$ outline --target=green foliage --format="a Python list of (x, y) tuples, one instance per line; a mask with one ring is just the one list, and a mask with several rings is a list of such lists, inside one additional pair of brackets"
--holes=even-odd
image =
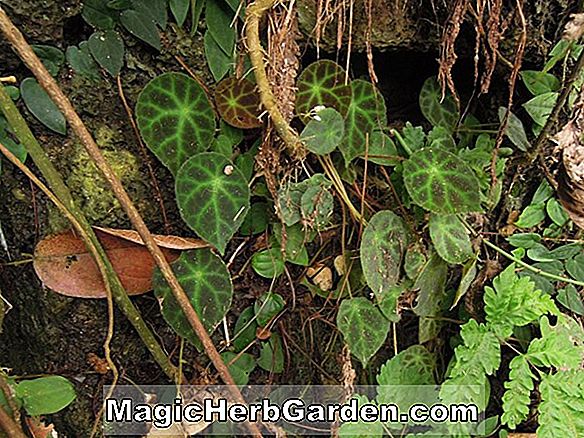
[(318, 155), (325, 155), (334, 151), (343, 139), (344, 135), (344, 122), (343, 118), (339, 112), (332, 108), (323, 108), (315, 111), (301, 134), (301, 139), (309, 151)]
[(148, 10), (146, 5), (137, 9), (129, 9), (122, 12), (120, 16), (120, 21), (123, 27), (135, 37), (145, 42), (155, 49), (159, 51), (161, 50), (161, 40), (159, 32), (154, 19), (148, 17)]
[(45, 67), (52, 76), (56, 76), (57, 75), (65, 60), (65, 56), (63, 52), (58, 48), (46, 45), (32, 45), (33, 50), (40, 59)]
[(67, 62), (76, 73), (94, 82), (100, 81), (101, 77), (98, 66), (92, 56), (88, 42), (80, 42), (79, 47), (73, 46), (68, 47), (66, 53)]
[(178, 73), (166, 73), (157, 77), (148, 83), (139, 96), (136, 108), (136, 120), (142, 136), (148, 147), (171, 172), (176, 175), (182, 164), (195, 154), (207, 150), (211, 144), (215, 130), (215, 119), (213, 109), (202, 87), (195, 81), (186, 75)]
[(256, 339), (256, 332), (257, 324), (255, 320), (255, 312), (253, 307), (249, 306), (242, 311), (237, 320), (234, 328), (233, 345), (236, 352), (239, 352), (243, 350)]
[(437, 252), (446, 262), (453, 264), (462, 264), (469, 260), (473, 255), (473, 251), (468, 232), (464, 225), (456, 215), (438, 215), (432, 214), (429, 223), (429, 230), (432, 241)]
[(321, 60), (312, 64), (305, 68), (299, 77), (297, 82), (296, 107), (296, 113), (300, 116), (304, 118), (317, 106), (322, 106), (335, 109), (344, 117), (347, 115), (351, 101), (352, 92), (350, 86), (346, 84), (347, 74), (339, 65), (334, 62), (326, 60)]
[(190, 4), (192, 0), (169, 0), (169, 5), (172, 13), (178, 25), (182, 27), (182, 26), (185, 21), (188, 14)]
[[(207, 331), (212, 333), (228, 311), (232, 302), (233, 288), (229, 272), (223, 261), (208, 249), (184, 251), (178, 260), (172, 264), (173, 271), (186, 293), (193, 308), (198, 315)], [(153, 284), (154, 292), (160, 304), (163, 317), (175, 332), (199, 348), (201, 347), (200, 342), (173, 295), (171, 290), (158, 268), (153, 275)]]
[(558, 92), (548, 92), (536, 96), (522, 105), (526, 111), (531, 117), (536, 125), (543, 127), (545, 124), (554, 107), (558, 97)]
[(27, 108), (41, 123), (53, 131), (63, 135), (66, 135), (66, 122), (64, 117), (56, 105), (34, 78), (25, 78), (20, 85), (20, 93)]
[(30, 416), (36, 416), (52, 414), (62, 410), (75, 400), (76, 396), (74, 387), (66, 378), (59, 376), (47, 376), (43, 377), (22, 381), (14, 386), (14, 394), (16, 398)]
[(339, 147), (344, 158), (346, 167), (355, 158), (364, 155), (368, 137), (377, 129), (383, 128), (387, 122), (386, 106), (383, 98), (377, 89), (370, 83), (363, 80), (355, 80), (350, 83), (352, 95), (345, 122), (345, 136)]
[(572, 438), (584, 436), (584, 402), (584, 373), (580, 370), (573, 370), (569, 371), (560, 371), (556, 373), (542, 376), (541, 384), (539, 388), (541, 395), (541, 402), (539, 409), (537, 436), (560, 438)]
[(234, 50), (236, 38), (235, 32), (231, 25), (234, 15), (233, 10), (222, 0), (206, 0), (205, 19), (208, 31), (219, 46), (226, 54), (231, 54)]
[(256, 368), (256, 360), (251, 354), (245, 353), (238, 355), (232, 352), (226, 351), (221, 354), (222, 359), (228, 366), (229, 371), (234, 379), (236, 385), (244, 386), (248, 384), (249, 378), (249, 374)]
[(357, 297), (343, 300), (340, 305), (336, 322), (338, 329), (342, 333), (351, 353), (360, 360), (364, 367), (366, 366), (375, 353), (379, 350), (385, 341), (389, 330), (389, 322), (377, 307), (367, 299), (363, 297)]
[(255, 85), (246, 79), (238, 79), (231, 77), (223, 80), (218, 84), (215, 90), (215, 100), (217, 109), (224, 121), (235, 127), (245, 129), (253, 128), (261, 126), (262, 122), (258, 118), (260, 114), (260, 100)]
[(281, 295), (272, 292), (268, 292), (257, 299), (254, 305), (254, 310), (257, 323), (260, 327), (264, 327), (268, 325), (273, 318), (281, 312), (285, 305), (285, 302)]
[(531, 400), (530, 394), (534, 387), (533, 379), (536, 377), (531, 370), (529, 363), (524, 355), (519, 355), (512, 359), (509, 366), (510, 370), (509, 375), (509, 380), (505, 382), (505, 392), (502, 398), (503, 404), (503, 413), (501, 417), (502, 423), (509, 426), (511, 429), (515, 429), (520, 423), (526, 419), (529, 412), (529, 407)]
[(225, 53), (208, 30), (204, 35), (204, 45), (207, 64), (215, 80), (220, 81), (227, 73), (230, 70), (233, 63), (233, 59), (231, 55), (227, 53)]
[(302, 221), (303, 224), (317, 229), (327, 224), (332, 213), (333, 209), (333, 198), (329, 191), (332, 184), (323, 174), (316, 174), (308, 179), (297, 183), (293, 183), (283, 184), (278, 191), (278, 196), (277, 201), (285, 224), (290, 226)]
[(372, 162), (379, 165), (390, 166), (396, 166), (399, 162), (399, 157), (395, 143), (389, 136), (381, 131), (373, 131), (369, 137), (367, 143), (368, 147), (367, 151), (363, 151), (362, 158), (367, 157), (368, 161)]
[(435, 77), (431, 77), (426, 80), (420, 93), (419, 100), (420, 109), (425, 117), (434, 126), (440, 126), (446, 128), (451, 132), (454, 130), (460, 116), (455, 102), (452, 96), (448, 92), (444, 97), (440, 85)]
[(510, 336), (514, 327), (527, 325), (536, 321), (545, 313), (558, 314), (558, 310), (550, 297), (535, 288), (535, 283), (527, 277), (518, 277), (515, 273), (515, 265), (511, 263), (493, 282), (493, 288), (486, 286), (484, 296), (486, 317), (489, 324), (497, 335), (504, 339)]
[[(520, 150), (525, 152), (530, 148), (530, 144), (527, 138), (523, 124), (517, 116), (511, 112), (509, 112), (506, 131), (505, 132), (506, 135), (513, 144)], [(504, 119), (507, 112), (507, 109), (503, 107), (499, 107), (498, 114), (500, 123), (502, 123)]]
[[(418, 385), (435, 385), (434, 373), (436, 366), (436, 358), (435, 354), (431, 353), (422, 345), (414, 345), (397, 354), (382, 365), (376, 378), (377, 384), (381, 386)], [(380, 403), (392, 403), (396, 402), (395, 393), (390, 396), (384, 392), (390, 388), (383, 388), (378, 391), (377, 401)]]
[(419, 342), (422, 343), (429, 341), (437, 336), (442, 326), (440, 318), (443, 312), (449, 305), (449, 295), (446, 290), (447, 270), (447, 264), (436, 254), (432, 254), (415, 281), (413, 289), (418, 291), (417, 303), (413, 310), (420, 317), (419, 326)]
[(402, 264), (406, 249), (410, 240), (409, 232), (404, 221), (392, 211), (382, 211), (375, 214), (369, 222), (363, 233), (360, 249), (360, 258), (362, 269), (368, 285), (379, 298), (392, 286), (396, 285), (400, 278)]
[(530, 70), (523, 70), (520, 74), (522, 80), (527, 89), (535, 96), (551, 92), (559, 91), (560, 87), (560, 81), (552, 74), (540, 71)]
[(182, 218), (198, 235), (216, 247), (223, 255), (227, 244), (243, 222), (250, 207), (250, 191), (244, 175), (226, 158), (220, 154), (212, 152), (196, 154), (183, 164), (176, 176), (176, 198)]
[(111, 29), (106, 31), (99, 31), (92, 34), (87, 43), (89, 49), (94, 58), (100, 66), (106, 70), (109, 74), (115, 77), (119, 74), (123, 65), (124, 53), (124, 44), (119, 34)]
[(263, 277), (272, 279), (281, 275), (285, 269), (285, 265), (280, 248), (274, 247), (267, 250), (254, 253), (251, 260), (251, 266), (257, 274)]
[(262, 344), (260, 355), (257, 361), (258, 366), (267, 371), (273, 373), (281, 373), (284, 369), (284, 352), (280, 336), (276, 334), (272, 334), (269, 341)]
[(455, 155), (440, 148), (424, 148), (419, 151), (403, 164), (405, 185), (414, 203), (430, 211), (441, 214), (449, 214), (480, 211), (480, 192), (478, 182), (472, 169), (460, 158)]

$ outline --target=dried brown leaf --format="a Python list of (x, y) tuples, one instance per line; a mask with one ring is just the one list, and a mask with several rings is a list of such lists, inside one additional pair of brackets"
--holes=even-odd
[[(204, 241), (200, 239), (180, 237), (181, 236), (165, 235), (153, 235), (153, 237), (158, 246), (169, 249), (184, 250), (197, 249), (210, 247), (210, 245)], [(131, 230), (117, 229), (98, 227), (93, 228), (107, 234), (121, 238), (140, 245), (145, 245), (137, 231)]]
[[(88, 251), (83, 241), (71, 231), (63, 233), (49, 236), (38, 243), (35, 249), (33, 265), (37, 274), (44, 285), (58, 293), (71, 297), (88, 298), (106, 298), (106, 289), (100, 272), (92, 256)], [(151, 255), (143, 245), (124, 238), (97, 229), (96, 234), (107, 254), (123, 286), (130, 295), (137, 295), (145, 293), (152, 289), (152, 275), (156, 265)], [(162, 251), (169, 262), (176, 260), (180, 254), (178, 250), (161, 247)], [(162, 239), (167, 244), (174, 244), (173, 239), (168, 242)], [(156, 236), (159, 238), (170, 236)], [(133, 237), (131, 232), (128, 236)]]

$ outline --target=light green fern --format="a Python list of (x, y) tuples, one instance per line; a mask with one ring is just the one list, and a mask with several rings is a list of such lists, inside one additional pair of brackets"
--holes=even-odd
[(510, 337), (515, 326), (524, 326), (538, 320), (540, 316), (546, 313), (559, 314), (559, 311), (549, 295), (535, 289), (535, 283), (527, 277), (518, 277), (515, 273), (515, 264), (510, 264), (493, 282), (493, 288), (486, 286), (484, 298), (487, 320), (491, 328), (499, 337), (504, 339)]

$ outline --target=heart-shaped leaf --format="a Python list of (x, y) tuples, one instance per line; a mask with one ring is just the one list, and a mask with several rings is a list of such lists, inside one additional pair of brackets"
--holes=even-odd
[(557, 92), (550, 92), (538, 95), (522, 105), (523, 107), (532, 118), (535, 123), (540, 126), (544, 126), (556, 103), (559, 93)]
[(221, 81), (217, 86), (215, 92), (215, 100), (217, 108), (223, 120), (229, 124), (238, 128), (247, 129), (261, 126), (262, 122), (258, 118), (260, 114), (260, 101), (258, 93), (254, 84), (250, 81), (246, 79), (238, 79), (234, 77), (230, 77)]
[(50, 129), (60, 134), (66, 135), (66, 122), (64, 116), (42, 87), (38, 83), (34, 78), (25, 78), (20, 85), (20, 90), (23, 101), (30, 112), (43, 124)]
[(472, 246), (467, 229), (456, 215), (437, 215), (433, 214), (430, 219), (429, 224), (429, 230), (432, 241), (436, 250), (442, 259), (451, 264), (463, 264), (473, 256), (473, 251)]
[(263, 251), (257, 252), (252, 256), (251, 265), (255, 272), (259, 275), (265, 278), (275, 278), (282, 274), (285, 269), (285, 265), (280, 248), (275, 247)]
[(345, 137), (339, 147), (347, 166), (354, 158), (365, 155), (365, 151), (367, 139), (374, 131), (384, 127), (387, 123), (386, 106), (383, 98), (377, 89), (369, 82), (362, 80), (355, 80), (351, 82), (352, 98), (346, 118), (345, 129)]
[(436, 213), (449, 214), (480, 211), (480, 192), (479, 183), (472, 169), (461, 159), (457, 156), (440, 148), (422, 148), (403, 164), (404, 183), (414, 203), (426, 209)]
[(250, 207), (250, 191), (244, 175), (233, 163), (224, 156), (214, 152), (208, 152), (195, 155), (185, 162), (176, 175), (176, 198), (182, 218), (199, 236), (213, 245), (223, 254), (227, 244), (243, 222)]
[(419, 99), (419, 103), (422, 113), (433, 126), (441, 126), (448, 129), (451, 133), (456, 126), (460, 117), (458, 109), (455, 101), (451, 94), (447, 92), (443, 99), (442, 90), (440, 85), (435, 77), (430, 77), (425, 82), (420, 93)]
[(91, 53), (98, 64), (114, 77), (118, 75), (123, 65), (124, 53), (124, 44), (119, 34), (115, 31), (111, 30), (99, 31), (92, 34), (88, 41), (88, 46)]
[(88, 42), (83, 42), (79, 44), (79, 49), (75, 46), (70, 46), (67, 48), (66, 55), (67, 61), (76, 74), (80, 75), (95, 82), (99, 81), (101, 77), (100, 71), (98, 66), (91, 54), (89, 49)]
[(318, 155), (325, 155), (330, 153), (335, 150), (342, 140), (344, 136), (344, 120), (341, 114), (333, 108), (325, 108), (316, 112), (301, 133), (301, 138), (308, 150)]
[[(229, 272), (223, 261), (208, 249), (202, 249), (183, 252), (180, 258), (172, 264), (173, 270), (207, 332), (212, 333), (230, 308), (233, 293), (233, 289)], [(200, 349), (200, 342), (174, 297), (171, 290), (158, 268), (153, 275), (154, 292), (160, 303), (163, 317), (178, 335), (185, 338)]]
[(359, 359), (365, 367), (370, 359), (382, 346), (386, 338), (389, 331), (389, 322), (383, 315), (380, 310), (376, 307), (367, 299), (362, 297), (343, 300), (339, 308), (337, 319), (337, 326), (343, 335), (346, 343), (347, 343), (352, 354)]
[(300, 75), (297, 82), (296, 113), (303, 118), (307, 117), (311, 110), (318, 106), (323, 106), (333, 108), (339, 112), (343, 117), (347, 114), (349, 106), (351, 102), (351, 87), (345, 84), (346, 77), (346, 73), (339, 65), (332, 61), (328, 60), (320, 60), (309, 65)]
[(202, 87), (195, 81), (186, 75), (178, 73), (166, 73), (150, 81), (140, 94), (136, 108), (136, 118), (142, 136), (150, 149), (171, 172), (175, 175), (182, 164), (194, 154), (207, 150), (213, 139), (215, 128), (215, 122), (214, 111)]
[(391, 211), (380, 211), (372, 217), (363, 234), (360, 249), (360, 257), (363, 273), (369, 286), (376, 295), (381, 298), (391, 287), (399, 282), (403, 258), (410, 239), (409, 233), (405, 223), (401, 218)]

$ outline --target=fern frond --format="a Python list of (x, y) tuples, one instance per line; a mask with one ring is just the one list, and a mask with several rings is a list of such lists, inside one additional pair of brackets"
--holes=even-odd
[(556, 326), (551, 326), (547, 317), (541, 317), (540, 326), (542, 337), (538, 339), (534, 339), (529, 345), (527, 355), (529, 362), (536, 366), (543, 367), (561, 369), (574, 369), (579, 368), (582, 360), (582, 347), (576, 346), (570, 333), (559, 322)]
[(559, 311), (550, 296), (535, 288), (535, 283), (527, 277), (520, 277), (515, 274), (515, 264), (512, 264), (493, 280), (493, 288), (486, 286), (484, 298), (486, 318), (493, 331), (500, 337), (505, 339), (511, 336), (513, 327), (526, 325), (536, 321), (545, 313), (559, 314)]
[(541, 394), (542, 401), (539, 407), (539, 425), (537, 432), (537, 437), (572, 438), (584, 438), (584, 384), (584, 372), (580, 370), (571, 370), (543, 376), (539, 389)]
[(504, 385), (506, 390), (502, 398), (503, 404), (503, 413), (501, 417), (501, 422), (514, 430), (519, 424), (526, 419), (529, 412), (529, 406), (531, 401), (530, 394), (534, 387), (533, 379), (535, 377), (530, 368), (529, 363), (525, 355), (519, 355), (511, 360), (510, 365), (509, 381), (505, 382)]

